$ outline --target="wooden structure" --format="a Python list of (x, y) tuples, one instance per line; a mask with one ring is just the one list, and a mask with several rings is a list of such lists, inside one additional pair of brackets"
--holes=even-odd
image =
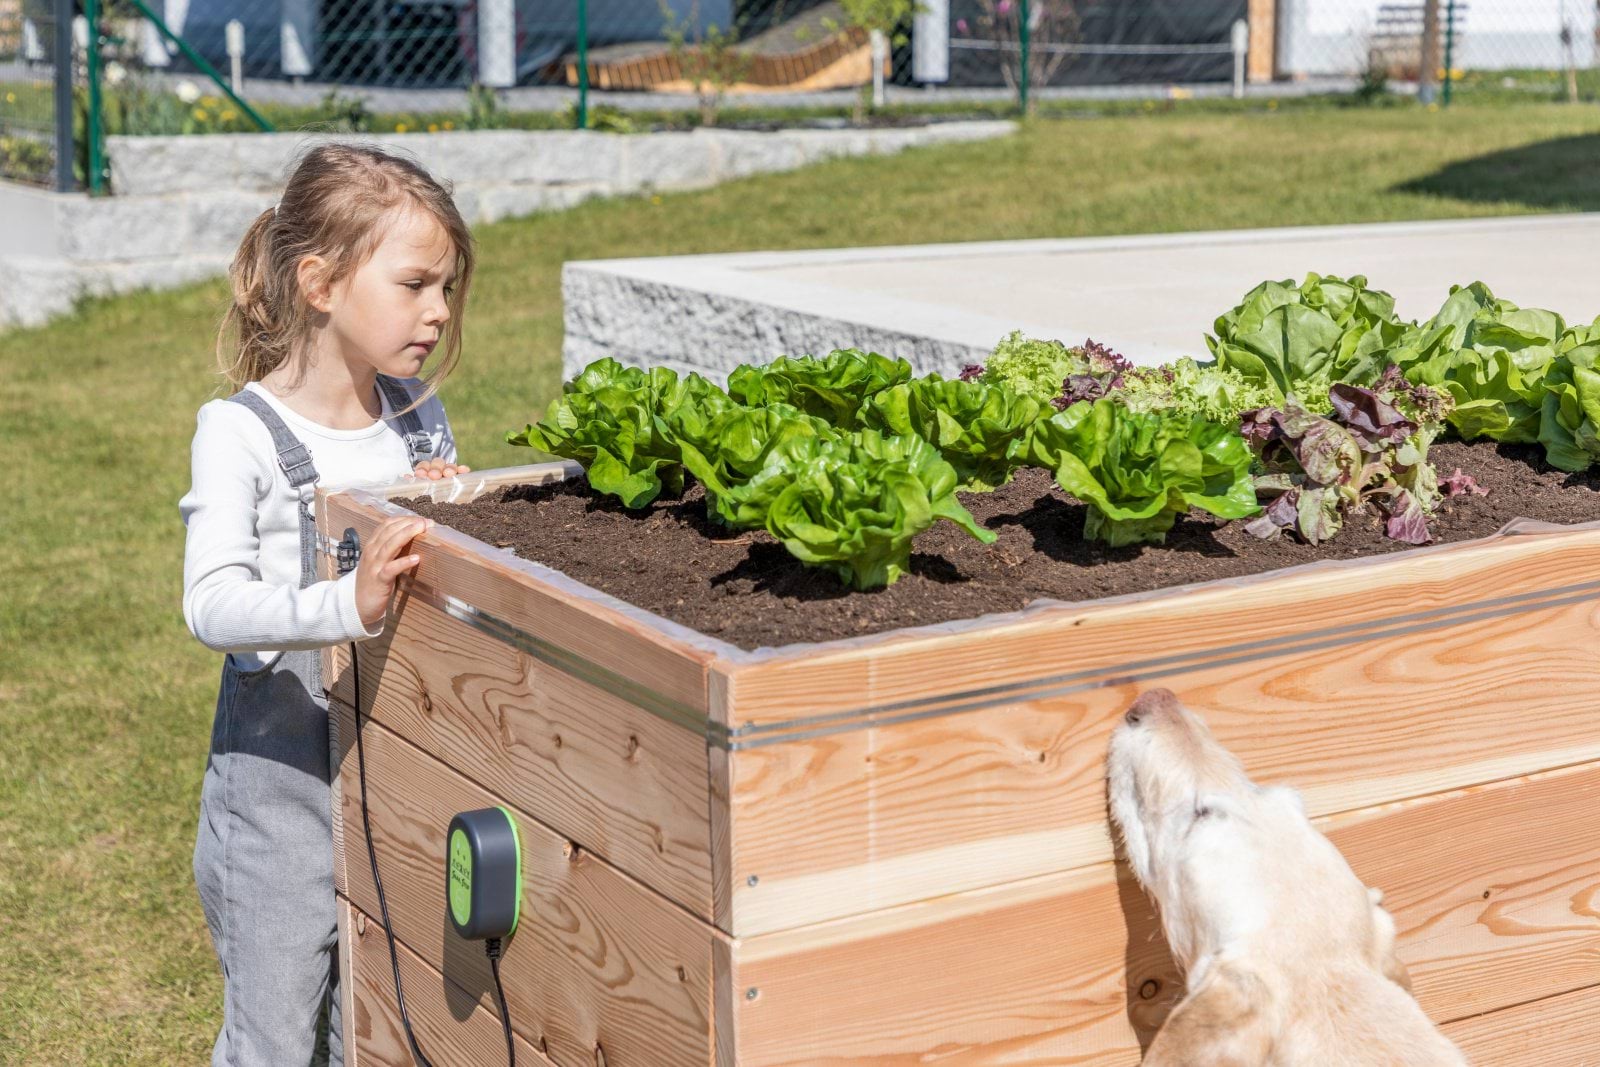
[[(727, 92), (814, 91), (858, 86), (871, 79), (871, 58), (867, 32), (855, 27), (846, 27), (816, 42), (785, 52), (747, 51), (744, 57), (746, 68), (740, 81), (727, 87)], [(604, 48), (590, 53), (588, 60), (588, 84), (595, 89), (671, 92), (695, 91), (677, 56), (665, 45), (608, 55)], [(568, 86), (580, 84), (577, 56), (571, 54), (564, 59)]]
[[(806, 1065), (1133, 1064), (1182, 989), (1147, 901), (1114, 861), (1103, 795), (1103, 762), (1111, 726), (1141, 687), (1165, 684), (1200, 712), (1260, 782), (1292, 782), (1363, 879), (1384, 889), (1422, 1005), (1479, 1065), (1593, 1065), (1600, 1030), (1600, 529), (1524, 525), (1494, 538), (1103, 601), (816, 645), (748, 652), (693, 632), (441, 526), (419, 541), (421, 566), (397, 599), (388, 634), (360, 647), (370, 817), (417, 1038), (434, 1063), (500, 1065), (505, 1051), (483, 950), (457, 939), (445, 919), (443, 837), (452, 813), (500, 802), (518, 812), (524, 855), (523, 920), (501, 964), (521, 1063), (584, 1067), (800, 1067)], [(347, 645), (328, 654), (337, 766), (335, 820), (348, 1057), (353, 1067), (408, 1063), (361, 827)], [(409, 494), (481, 491), (574, 476), (574, 464), (551, 464), (374, 492), (318, 493), (322, 532), (369, 531)]]

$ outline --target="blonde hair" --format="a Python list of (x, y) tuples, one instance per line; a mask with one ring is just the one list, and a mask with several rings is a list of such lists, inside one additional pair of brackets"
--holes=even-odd
[(220, 373), (235, 390), (259, 380), (291, 359), (298, 359), (303, 374), (305, 344), (310, 335), (314, 312), (299, 284), (299, 264), (305, 256), (321, 256), (329, 263), (322, 281), (331, 286), (353, 274), (374, 253), (395, 213), (412, 207), (427, 212), (441, 225), (454, 245), (457, 271), (453, 291), (446, 299), (451, 314), (443, 329), (443, 358), (423, 380), (425, 389), (412, 408), (430, 398), (459, 362), (464, 309), (476, 257), (471, 235), (452, 199), (448, 183), (439, 183), (416, 163), (373, 146), (329, 142), (310, 149), (295, 167), (278, 204), (260, 214), (247, 230), (228, 270), (233, 296), (218, 333), (217, 356)]

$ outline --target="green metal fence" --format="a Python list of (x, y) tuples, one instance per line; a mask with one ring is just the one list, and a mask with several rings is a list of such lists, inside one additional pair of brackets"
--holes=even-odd
[(1265, 93), (1400, 85), (1446, 104), (1464, 90), (1584, 98), (1596, 94), (1596, 0), (1131, 0), (251, 0), (0, 0), (0, 177), (101, 192), (106, 184), (102, 139), (109, 134), (197, 134), (279, 128), (388, 133), (536, 124), (627, 128), (629, 112), (672, 112), (698, 122), (726, 121), (748, 107), (823, 106), (861, 111), (879, 103), (976, 102), (1022, 110), (1053, 97), (1243, 92), (1247, 79)]

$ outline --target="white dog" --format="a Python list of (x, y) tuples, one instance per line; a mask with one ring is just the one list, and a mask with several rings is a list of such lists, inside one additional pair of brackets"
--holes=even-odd
[(1108, 799), (1133, 872), (1155, 904), (1174, 957), (1187, 978), (1187, 994), (1155, 1038), (1142, 1063), (1154, 1067), (1466, 1067), (1465, 1057), (1435, 1029), (1410, 994), (1409, 975), (1394, 953), (1395, 927), (1378, 890), (1365, 887), (1332, 843), (1312, 826), (1294, 789), (1252, 784), (1235, 757), (1215, 741), (1204, 723), (1168, 690), (1156, 689), (1139, 696), (1113, 734), (1108, 763)]

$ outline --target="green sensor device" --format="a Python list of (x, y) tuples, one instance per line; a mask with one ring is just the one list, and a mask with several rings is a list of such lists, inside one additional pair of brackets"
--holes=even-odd
[(449, 918), (457, 934), (468, 941), (506, 938), (516, 930), (520, 909), (521, 881), (520, 843), (514, 818), (505, 807), (492, 807), (455, 814), (450, 824), (447, 836), (446, 878)]

